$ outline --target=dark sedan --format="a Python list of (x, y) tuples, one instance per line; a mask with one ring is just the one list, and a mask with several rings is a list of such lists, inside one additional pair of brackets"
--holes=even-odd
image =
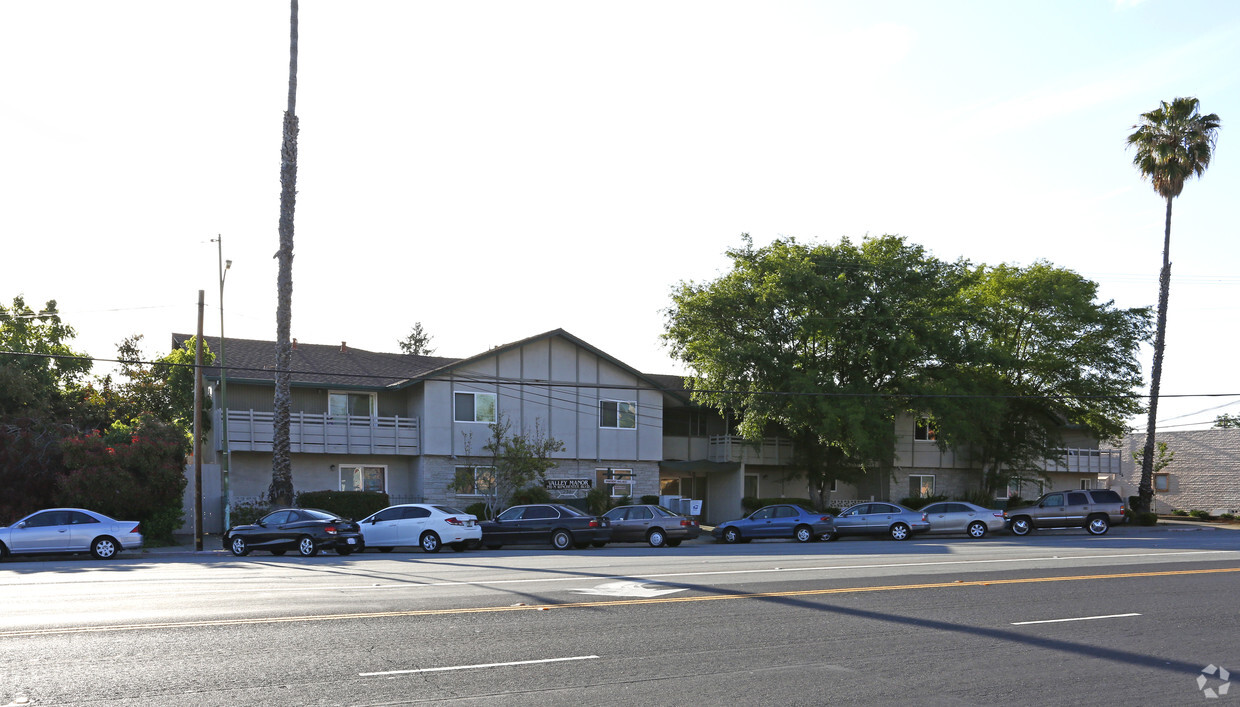
[(885, 534), (897, 541), (906, 540), (915, 534), (929, 531), (932, 526), (924, 512), (912, 510), (898, 504), (886, 502), (859, 504), (844, 510), (835, 518), (833, 531), (826, 536), (826, 540), (834, 540), (842, 535)]
[(811, 511), (795, 504), (778, 504), (760, 508), (745, 518), (719, 523), (712, 532), (713, 536), (727, 543), (747, 542), (753, 539), (766, 538), (791, 538), (801, 542), (808, 542), (832, 532), (832, 517), (828, 514)]
[(510, 507), (499, 514), (494, 520), (481, 522), (482, 544), (491, 550), (510, 544), (550, 544), (554, 549), (563, 550), (572, 547), (584, 548), (592, 544), (597, 547), (601, 547), (611, 540), (611, 527), (608, 518), (589, 515), (572, 507), (559, 504), (534, 504)]
[(329, 512), (317, 509), (282, 509), (271, 512), (253, 524), (234, 526), (224, 533), (222, 538), (224, 547), (237, 556), (244, 556), (255, 550), (268, 551), (275, 555), (282, 555), (289, 550), (296, 550), (301, 556), (314, 556), (322, 549), (334, 549), (340, 556), (363, 550), (364, 541), (357, 523), (345, 520)]
[(657, 505), (627, 505), (610, 509), (602, 516), (611, 521), (611, 542), (646, 542), (653, 547), (669, 546), (676, 547), (684, 540), (690, 540), (699, 536), (700, 528), (698, 522), (693, 518), (677, 514), (670, 510)]

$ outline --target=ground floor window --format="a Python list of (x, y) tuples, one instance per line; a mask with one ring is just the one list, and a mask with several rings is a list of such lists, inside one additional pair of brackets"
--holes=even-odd
[(1083, 490), (1088, 490), (1101, 488), (1098, 479), (1080, 479), (1080, 488)]
[(1167, 473), (1156, 473), (1154, 476), (1154, 490), (1157, 491), (1165, 492), (1169, 491), (1169, 481), (1170, 475)]
[(455, 471), (455, 477), (458, 481), (469, 480), (468, 485), (457, 485), (457, 493), (463, 495), (484, 495), (493, 489), (495, 468), (490, 466), (456, 466)]
[(934, 495), (935, 483), (935, 475), (909, 475), (909, 497), (926, 498)]
[(340, 479), (340, 491), (363, 491), (386, 492), (386, 466), (371, 466), (341, 465), (339, 469)]
[(758, 498), (758, 475), (754, 474), (746, 474), (744, 478), (744, 488), (743, 497)]
[(1012, 496), (1030, 499), (1040, 497), (1044, 491), (1044, 482), (1039, 479), (1028, 479), (1019, 477), (1015, 477), (1009, 480), (1007, 490), (1005, 495), (999, 497), (1004, 499), (1014, 497)]
[(632, 498), (633, 492), (633, 471), (629, 469), (595, 469), (599, 488), (610, 488), (609, 495), (612, 498)]

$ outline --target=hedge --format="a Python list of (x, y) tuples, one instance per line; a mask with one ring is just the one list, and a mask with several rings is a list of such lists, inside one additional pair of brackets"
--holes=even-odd
[(346, 520), (360, 520), (391, 505), (389, 495), (381, 492), (353, 491), (311, 491), (296, 494), (295, 503), (300, 508), (318, 508), (338, 515)]

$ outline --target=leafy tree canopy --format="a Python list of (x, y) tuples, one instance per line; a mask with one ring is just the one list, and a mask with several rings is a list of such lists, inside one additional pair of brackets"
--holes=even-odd
[(61, 320), (55, 300), (49, 300), (41, 310), (35, 313), (21, 295), (14, 297), (11, 307), (0, 306), (0, 417), (42, 417), (48, 415), (65, 416), (68, 411), (67, 391), (79, 385), (92, 366), (86, 355), (73, 350), (68, 343), (75, 335), (75, 331)]

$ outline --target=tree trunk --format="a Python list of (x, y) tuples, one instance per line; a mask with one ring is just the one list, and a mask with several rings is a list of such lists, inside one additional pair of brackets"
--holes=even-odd
[(1166, 322), (1168, 306), (1170, 273), (1171, 269), (1169, 254), (1173, 197), (1168, 196), (1167, 200), (1163, 257), (1163, 263), (1160, 278), (1159, 296), (1150, 389), (1147, 429), (1143, 452), (1141, 474), (1138, 489), (1138, 505), (1131, 510), (1138, 512), (1149, 512), (1153, 498), (1153, 476), (1156, 424), (1164, 351)]
[(291, 0), (289, 89), (288, 94), (288, 107), (284, 116), (281, 156), (281, 200), (280, 204), (277, 294), (277, 326), (272, 478), (268, 493), (271, 503), (284, 506), (291, 505), (293, 501), (293, 486), (291, 464), (290, 423), (291, 391), (291, 314), (293, 242), (296, 187), (298, 119), (295, 112), (298, 39), (298, 0)]

